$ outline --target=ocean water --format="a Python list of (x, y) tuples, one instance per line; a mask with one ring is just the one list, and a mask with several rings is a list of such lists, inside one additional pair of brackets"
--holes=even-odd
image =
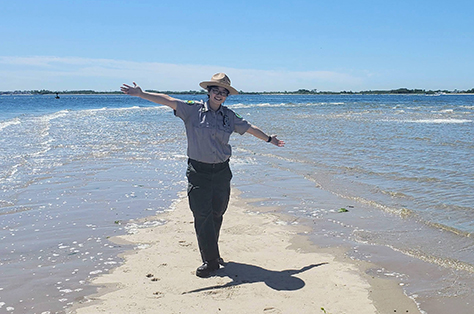
[[(375, 262), (380, 267), (369, 270), (376, 276), (396, 278), (421, 309), (431, 314), (456, 305), (459, 313), (470, 307), (469, 300), (474, 294), (474, 158), (474, 96), (468, 95), (240, 95), (230, 97), (225, 104), (252, 123), (286, 141), (285, 148), (277, 148), (250, 136), (234, 134), (231, 139), (233, 150), (231, 165), (234, 174), (233, 185), (242, 192), (242, 196), (256, 205), (275, 208), (293, 218), (278, 223), (304, 224), (312, 226), (311, 239), (320, 246), (346, 246), (350, 257)], [(184, 126), (171, 110), (140, 99), (123, 95), (64, 95), (59, 99), (49, 96), (7, 95), (0, 98), (0, 313), (54, 313), (63, 311), (95, 290), (87, 284), (88, 279), (116, 267), (121, 261), (117, 254), (130, 247), (109, 242), (108, 237), (167, 222), (159, 219), (140, 220), (171, 208), (185, 191), (186, 143)], [(183, 99), (201, 99), (203, 96), (179, 95)], [(348, 212), (340, 213), (339, 208), (346, 208)]]

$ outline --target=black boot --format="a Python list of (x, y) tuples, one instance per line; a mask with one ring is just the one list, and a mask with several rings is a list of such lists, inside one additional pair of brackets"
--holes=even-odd
[(215, 260), (213, 260), (204, 262), (204, 264), (197, 268), (196, 272), (196, 276), (203, 278), (209, 277), (211, 273), (219, 269), (219, 263), (217, 259)]

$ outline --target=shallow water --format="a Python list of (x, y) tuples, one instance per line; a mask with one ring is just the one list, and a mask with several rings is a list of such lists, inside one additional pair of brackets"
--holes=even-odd
[[(473, 234), (474, 230), (474, 170), (471, 164), (474, 151), (474, 96), (370, 95), (301, 96), (241, 95), (228, 98), (227, 105), (259, 127), (287, 141), (286, 148), (276, 148), (247, 135), (233, 135), (234, 154), (231, 160), (235, 187), (242, 191), (244, 198), (259, 198), (257, 205), (274, 206), (294, 217), (289, 223), (311, 224), (316, 230), (309, 236), (320, 245), (347, 245), (353, 258), (370, 260), (393, 270), (398, 265), (394, 261), (407, 259), (420, 270), (430, 265), (438, 271), (426, 279), (420, 272), (410, 273), (406, 267), (397, 268), (397, 278), (403, 281), (405, 290), (425, 307), (441, 294), (444, 304), (454, 297), (472, 297), (473, 286), (470, 277), (474, 272)], [(140, 226), (128, 221), (167, 210), (185, 189), (186, 144), (184, 126), (168, 109), (129, 96), (65, 96), (58, 100), (51, 96), (0, 96), (0, 312), (8, 308), (10, 313), (59, 311), (92, 291), (85, 281), (121, 263), (116, 254), (126, 248), (107, 242), (107, 237), (128, 232)], [(195, 96), (177, 96), (184, 99), (200, 99)], [(349, 209), (345, 214), (337, 211), (342, 207)], [(392, 271), (373, 270), (383, 275)], [(451, 284), (453, 280), (464, 288)], [(159, 225), (164, 221), (149, 222)]]

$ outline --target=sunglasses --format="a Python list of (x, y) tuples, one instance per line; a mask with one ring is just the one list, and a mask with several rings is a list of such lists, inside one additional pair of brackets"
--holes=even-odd
[(229, 93), (227, 90), (221, 91), (217, 88), (216, 89), (215, 87), (210, 89), (211, 92), (217, 95), (220, 95), (226, 97), (230, 94)]

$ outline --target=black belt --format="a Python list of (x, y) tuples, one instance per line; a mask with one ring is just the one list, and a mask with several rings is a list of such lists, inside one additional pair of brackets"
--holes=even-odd
[(212, 169), (216, 170), (217, 169), (219, 170), (225, 168), (229, 163), (229, 159), (223, 162), (219, 163), (206, 163), (202, 162), (189, 158), (188, 160), (188, 164), (192, 164), (195, 167), (197, 167), (201, 169)]

